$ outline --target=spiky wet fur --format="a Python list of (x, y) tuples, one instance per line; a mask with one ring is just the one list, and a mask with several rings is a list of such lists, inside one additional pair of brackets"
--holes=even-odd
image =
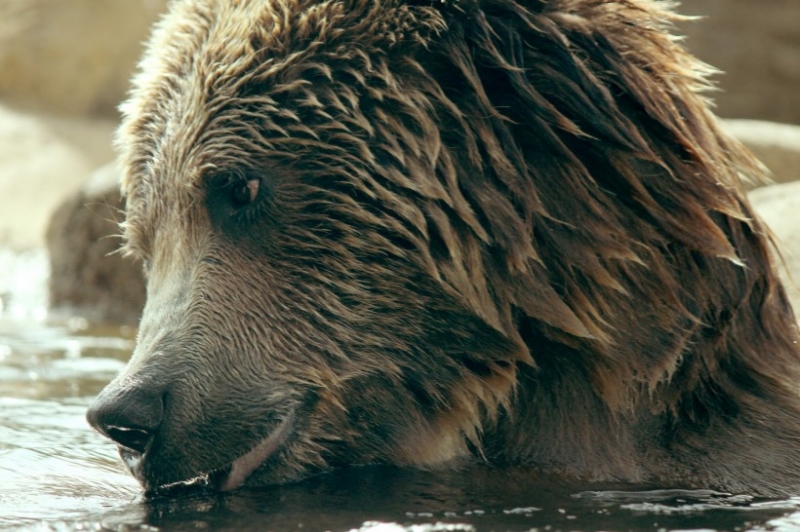
[[(118, 142), (125, 170), (128, 248), (151, 265), (148, 303), (137, 349), (125, 377), (189, 369), (172, 383), (180, 392), (168, 412), (148, 483), (156, 485), (222, 466), (247, 450), (284, 411), (296, 412), (296, 434), (278, 457), (253, 476), (253, 483), (279, 482), (338, 465), (375, 462), (438, 468), (472, 461), (529, 466), (568, 478), (657, 483), (669, 487), (703, 487), (770, 495), (797, 492), (799, 476), (798, 332), (792, 311), (776, 275), (767, 233), (746, 199), (740, 181), (761, 179), (763, 170), (740, 145), (722, 132), (703, 95), (709, 71), (668, 34), (674, 17), (665, 2), (638, 0), (448, 0), (441, 4), (392, 0), (320, 0), (216, 1), (175, 1), (154, 34), (125, 111)], [(219, 176), (255, 175), (273, 188), (269, 201), (243, 211), (219, 210)]]

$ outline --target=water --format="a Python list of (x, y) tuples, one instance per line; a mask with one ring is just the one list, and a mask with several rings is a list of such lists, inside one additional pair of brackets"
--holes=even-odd
[(121, 369), (133, 345), (134, 330), (94, 327), (78, 318), (48, 316), (46, 308), (46, 255), (40, 251), (16, 255), (0, 248), (0, 530), (67, 531), (246, 531), (467, 532), (611, 530), (800, 530), (800, 499), (764, 500), (709, 491), (633, 490), (624, 486), (568, 486), (541, 480), (523, 470), (501, 471), (483, 469), (454, 473), (427, 473), (375, 467), (354, 468), (290, 485), (223, 495), (191, 491), (168, 498), (144, 500), (137, 485), (119, 464), (113, 445), (88, 428), (83, 415), (93, 396)]

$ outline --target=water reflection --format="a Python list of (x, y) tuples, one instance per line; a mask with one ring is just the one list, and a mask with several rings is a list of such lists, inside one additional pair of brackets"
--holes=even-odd
[(674, 492), (662, 491), (659, 499), (664, 508), (671, 508), (674, 501), (680, 498), (684, 511), (665, 512), (629, 508), (629, 504), (653, 504), (653, 492), (620, 491), (619, 486), (609, 486), (612, 494), (593, 497), (578, 496), (574, 486), (560, 486), (552, 482), (530, 482), (530, 474), (523, 472), (476, 470), (466, 473), (425, 473), (376, 467), (344, 471), (291, 485), (224, 495), (199, 492), (185, 493), (168, 498), (143, 499), (84, 516), (83, 520), (52, 522), (40, 525), (40, 530), (171, 530), (180, 531), (215, 530), (225, 531), (292, 530), (382, 532), (486, 531), (579, 530), (791, 530), (800, 520), (791, 512), (799, 507), (796, 500), (741, 505), (724, 494), (684, 491)]
[(133, 330), (94, 327), (79, 318), (47, 316), (45, 283), (47, 270), (44, 252), (16, 254), (0, 249), (0, 497), (0, 530), (82, 531), (229, 530), (400, 532), (575, 530), (800, 530), (800, 499), (767, 501), (709, 491), (633, 490), (626, 486), (571, 486), (536, 478), (532, 471), (479, 469), (455, 473), (428, 473), (377, 467), (354, 468), (291, 485), (221, 495), (195, 490), (154, 499), (144, 499), (136, 482), (121, 468), (113, 446), (87, 426), (83, 413), (94, 395), (123, 367), (133, 345)]
[(88, 323), (81, 319), (48, 320), (46, 282), (48, 272), (47, 257), (43, 250), (16, 254), (0, 248), (0, 528), (18, 528), (81, 515), (131, 501), (139, 492), (137, 484), (119, 467), (114, 450), (103, 438), (89, 430), (85, 420), (85, 410), (91, 399), (123, 366), (132, 346), (132, 331), (113, 329), (90, 329)]

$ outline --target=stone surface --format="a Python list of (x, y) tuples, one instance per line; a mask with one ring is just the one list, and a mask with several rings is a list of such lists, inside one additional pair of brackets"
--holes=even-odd
[[(127, 89), (129, 78), (152, 23), (165, 8), (166, 0), (0, 0), (0, 99), (46, 112), (111, 115)], [(702, 16), (701, 20), (679, 24), (679, 31), (688, 35), (687, 46), (702, 59), (726, 73), (716, 78), (722, 91), (713, 95), (719, 106), (719, 115), (740, 118), (753, 118), (800, 124), (800, 26), (800, 0), (684, 0), (679, 7), (680, 13)]]
[(680, 31), (688, 35), (686, 45), (703, 60), (725, 73), (715, 78), (722, 92), (711, 94), (718, 104), (718, 113), (722, 116), (737, 118), (754, 118), (779, 122), (800, 124), (800, 0), (683, 0), (678, 9), (683, 14), (704, 16), (701, 20), (680, 24)]
[(141, 264), (118, 253), (120, 244), (118, 223), (123, 217), (124, 203), (119, 193), (118, 172), (113, 163), (95, 172), (83, 188), (66, 199), (54, 213), (47, 230), (47, 243), (51, 265), (49, 288), (51, 309), (57, 313), (64, 312), (71, 316), (79, 315), (95, 323), (136, 324), (144, 304), (145, 292)]
[(53, 209), (65, 196), (80, 185), (94, 168), (113, 159), (113, 153), (110, 143), (115, 124), (108, 120), (56, 119), (23, 114), (0, 106), (0, 246), (21, 249), (43, 246), (45, 227)]
[(784, 266), (781, 271), (796, 314), (800, 319), (800, 180), (788, 183), (777, 184), (754, 190), (750, 194), (750, 198), (756, 210), (774, 233), (777, 246), (785, 262)]
[[(723, 122), (727, 130), (735, 137), (742, 142), (765, 164), (772, 174), (772, 179), (776, 182), (787, 182), (800, 179), (800, 126), (753, 120), (727, 120)], [(800, 221), (800, 210), (797, 219)]]
[(111, 116), (127, 90), (129, 77), (141, 52), (141, 43), (146, 39), (151, 25), (167, 2), (163, 0), (0, 0), (0, 99), (30, 109), (52, 113)]

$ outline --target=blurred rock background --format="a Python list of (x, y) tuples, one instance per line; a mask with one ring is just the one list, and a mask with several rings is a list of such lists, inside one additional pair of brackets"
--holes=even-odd
[(718, 79), (721, 90), (715, 97), (720, 115), (724, 117), (756, 119), (787, 123), (800, 124), (800, 0), (683, 0), (679, 8), (682, 14), (704, 17), (697, 21), (681, 24), (680, 28), (688, 37), (687, 46), (703, 60), (724, 72)]
[[(166, 0), (0, 0), (0, 247), (21, 250), (49, 246), (52, 256), (51, 305), (82, 313), (93, 320), (135, 323), (144, 295), (139, 268), (112, 253), (118, 242), (114, 236), (122, 205), (117, 189), (111, 140), (117, 119), (116, 105), (124, 98), (129, 78), (153, 22), (165, 8)], [(725, 124), (757, 154), (773, 172), (777, 181), (790, 182), (800, 179), (800, 0), (684, 0), (678, 11), (705, 18), (679, 24), (679, 31), (687, 35), (686, 45), (702, 59), (725, 72), (715, 78), (720, 90), (713, 94), (719, 116), (732, 120)], [(781, 249), (800, 281), (800, 189), (795, 182), (753, 191), (752, 199), (779, 238)], [(800, 292), (795, 287), (796, 307), (800, 308)]]
[(111, 140), (118, 118), (116, 106), (124, 98), (130, 77), (153, 22), (165, 8), (166, 0), (0, 0), (0, 247), (21, 250), (49, 245), (51, 253), (50, 305), (95, 320), (135, 324), (145, 296), (139, 266), (111, 252), (118, 247), (116, 224), (121, 218)]

